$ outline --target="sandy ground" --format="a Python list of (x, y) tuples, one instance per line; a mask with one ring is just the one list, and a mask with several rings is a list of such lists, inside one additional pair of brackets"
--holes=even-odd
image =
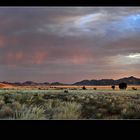
[[(54, 86), (55, 85), (51, 86), (14, 86), (6, 84), (4, 84), (0, 83), (0, 88), (8, 88), (12, 89), (10, 88), (23, 89), (45, 89), (43, 90), (48, 89), (80, 89), (84, 86)], [(113, 89), (110, 87), (112, 86), (85, 86), (87, 89), (94, 89), (95, 88), (101, 90), (105, 90), (103, 89), (108, 90)], [(140, 85), (128, 85), (127, 89), (130, 90), (128, 89), (132, 89), (132, 87), (134, 87), (140, 90)], [(119, 90), (118, 84), (115, 88), (115, 90)]]
[(0, 83), (0, 88), (13, 88), (13, 86), (12, 85)]

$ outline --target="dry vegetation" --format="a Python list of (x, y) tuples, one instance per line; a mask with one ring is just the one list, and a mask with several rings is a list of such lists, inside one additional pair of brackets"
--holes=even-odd
[[(110, 89), (100, 89), (96, 86), (97, 90), (94, 90), (95, 86), (83, 91), (81, 87), (75, 88), (77, 87), (68, 88), (60, 87), (44, 89), (32, 89), (25, 90), (27, 89), (0, 89), (0, 119), (9, 119), (16, 120), (14, 119), (31, 120), (54, 119), (75, 119), (73, 120), (82, 119), (140, 119), (140, 91), (137, 86), (138, 90), (134, 90), (132, 87), (127, 90), (116, 90), (114, 91)], [(67, 89), (68, 92), (63, 92)]]

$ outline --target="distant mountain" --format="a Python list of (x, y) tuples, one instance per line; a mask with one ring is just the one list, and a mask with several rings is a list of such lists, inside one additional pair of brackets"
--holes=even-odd
[(66, 85), (66, 84), (58, 82), (54, 82), (49, 85)]
[(3, 81), (5, 82), (0, 82), (4, 84), (9, 84), (15, 86), (32, 86), (45, 85), (49, 85), (49, 83), (47, 82), (41, 83), (37, 83), (32, 81), (18, 82), (13, 83), (7, 82)]
[(77, 82), (72, 85), (118, 85), (119, 83), (124, 82), (130, 85), (140, 85), (140, 79), (132, 76), (131, 77), (123, 78), (117, 80), (109, 79), (94, 80), (85, 80), (78, 82)]
[(48, 82), (43, 82), (45, 83), (41, 83), (39, 84), (46, 85), (50, 85), (50, 83)]
[(34, 86), (38, 85), (38, 83), (31, 81), (27, 81), (23, 83), (22, 84), (22, 85), (27, 86)]
[(122, 82), (126, 82), (128, 84), (136, 85), (140, 85), (140, 79), (132, 76), (130, 77), (124, 78), (116, 80), (116, 82), (117, 84)]
[(2, 82), (0, 83), (7, 84), (15, 86), (40, 86), (53, 85), (68, 85), (63, 83), (58, 82), (48, 83), (50, 82), (39, 83), (31, 81), (27, 81), (20, 83), (22, 82), (18, 82), (12, 83), (4, 81), (5, 82)]
[(22, 82), (24, 83), (18, 82), (12, 83), (4, 81), (5, 82), (1, 82), (1, 84), (5, 84), (15, 86), (34, 86), (45, 85), (43, 86), (47, 85), (51, 85), (49, 86), (54, 85), (117, 85), (122, 82), (124, 82), (130, 85), (140, 85), (140, 78), (137, 78), (133, 76), (129, 77), (127, 77), (116, 80), (111, 79), (107, 79), (95, 80), (96, 79), (90, 80), (83, 80), (79, 82), (77, 82), (73, 84), (66, 84), (58, 82), (54, 82), (50, 83), (46, 82), (42, 83), (32, 82), (34, 81), (30, 81)]

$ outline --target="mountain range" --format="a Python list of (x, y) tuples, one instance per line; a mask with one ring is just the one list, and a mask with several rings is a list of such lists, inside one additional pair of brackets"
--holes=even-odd
[(45, 85), (43, 86), (47, 85), (51, 85), (49, 86), (54, 85), (78, 85), (76, 86), (81, 85), (117, 85), (122, 82), (124, 82), (128, 84), (129, 85), (140, 85), (140, 78), (137, 78), (133, 76), (129, 77), (125, 77), (117, 80), (110, 79), (106, 79), (96, 80), (95, 79), (91, 80), (82, 80), (82, 81), (71, 84), (66, 84), (58, 82), (48, 83), (50, 82), (39, 83), (31, 81), (21, 82), (12, 83), (8, 82), (0, 82), (0, 83), (5, 84), (7, 84), (15, 86), (32, 86)]
[(39, 83), (32, 81), (21, 82), (17, 82), (13, 83), (4, 81), (5, 82), (0, 82), (0, 83), (5, 84), (7, 84), (15, 86), (43, 86), (47, 85), (45, 86), (50, 85), (67, 85), (59, 82), (48, 83), (50, 82)]
[(140, 78), (138, 78), (131, 76), (132, 77), (127, 77), (116, 80), (111, 79), (107, 79), (95, 80), (85, 80), (78, 82), (77, 82), (72, 85), (118, 85), (120, 83), (124, 82), (128, 84), (129, 85), (140, 85)]

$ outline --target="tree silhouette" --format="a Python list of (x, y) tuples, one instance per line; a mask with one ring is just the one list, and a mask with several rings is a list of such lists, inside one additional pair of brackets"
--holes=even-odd
[(119, 86), (120, 89), (122, 89), (126, 90), (127, 86), (127, 83), (120, 83)]
[(112, 88), (114, 91), (115, 89), (115, 85), (112, 85), (111, 89)]
[(86, 87), (84, 86), (81, 88), (84, 90), (86, 90)]

